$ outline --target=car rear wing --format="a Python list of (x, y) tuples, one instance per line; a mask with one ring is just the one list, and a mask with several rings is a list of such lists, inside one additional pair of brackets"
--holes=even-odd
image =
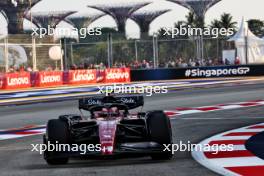
[(110, 103), (117, 104), (115, 103), (123, 104), (127, 106), (129, 110), (144, 106), (144, 97), (142, 96), (114, 96), (116, 97), (110, 96), (106, 96), (108, 97), (99, 97), (87, 98), (79, 99), (79, 109), (88, 110), (89, 112), (91, 108), (95, 106), (98, 106), (106, 104), (112, 104)]

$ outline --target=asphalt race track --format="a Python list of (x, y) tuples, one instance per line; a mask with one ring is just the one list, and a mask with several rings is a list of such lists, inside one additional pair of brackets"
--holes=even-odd
[[(48, 166), (43, 159), (43, 157), (37, 153), (31, 152), (31, 144), (43, 143), (41, 136), (29, 137), (0, 141), (0, 160), (1, 176), (26, 176), (30, 175), (47, 176), (60, 176), (58, 175), (69, 176), (73, 175), (80, 176), (86, 175), (113, 176), (139, 176), (143, 175), (158, 176), (197, 176), (212, 176), (218, 175), (199, 164), (191, 157), (191, 152), (177, 152), (171, 161), (153, 161), (149, 158), (140, 158), (113, 160), (90, 160), (78, 159), (70, 160), (69, 165), (57, 166)], [(204, 139), (222, 132), (245, 126), (264, 122), (264, 106), (262, 106), (237, 109), (202, 113), (178, 116), (172, 119), (173, 135), (174, 143), (186, 142), (198, 143)], [(231, 87), (223, 87), (215, 88), (179, 90), (172, 93), (147, 97), (144, 110), (152, 110), (157, 109), (172, 110), (178, 107), (196, 107), (255, 100), (264, 99), (264, 83), (249, 85), (235, 85)], [(4, 129), (20, 127), (32, 124), (41, 125), (45, 124), (48, 119), (55, 118), (59, 115), (71, 113), (78, 113), (77, 106), (77, 101), (68, 101), (64, 102), (39, 104), (21, 106), (5, 107), (0, 107), (0, 129)]]

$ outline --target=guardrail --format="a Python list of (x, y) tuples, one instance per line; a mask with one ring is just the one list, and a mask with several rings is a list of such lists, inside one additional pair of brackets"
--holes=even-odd
[(255, 76), (264, 76), (264, 65), (241, 65), (239, 66), (226, 66), (204, 67), (197, 67), (185, 68), (157, 69), (131, 70), (131, 81), (145, 81), (166, 80), (184, 79), (205, 78), (227, 77), (234, 77)]
[(242, 65), (238, 66), (226, 66), (204, 67), (178, 68), (157, 69), (131, 70), (128, 68), (116, 68), (100, 70), (71, 70), (62, 72), (58, 71), (30, 72), (22, 72), (14, 73), (0, 74), (0, 89), (20, 89), (34, 87), (55, 87), (65, 85), (86, 85), (98, 83), (125, 83), (143, 81), (169, 80), (184, 79), (205, 78), (228, 77), (262, 76), (264, 76), (264, 65)]
[(71, 70), (63, 72), (59, 71), (30, 72), (26, 72), (8, 73), (0, 75), (0, 89), (21, 89), (33, 87), (54, 87), (61, 86), (65, 84), (70, 85), (78, 85), (100, 83), (125, 83), (130, 82), (130, 68), (114, 68), (113, 69), (97, 70)]

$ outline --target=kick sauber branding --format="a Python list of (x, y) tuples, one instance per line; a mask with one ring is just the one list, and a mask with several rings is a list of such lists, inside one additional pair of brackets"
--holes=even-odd
[(246, 75), (250, 72), (250, 68), (248, 67), (239, 67), (237, 68), (221, 68), (217, 69), (202, 68), (190, 69), (186, 70), (185, 75), (187, 77), (212, 77), (229, 76), (242, 76)]
[(109, 79), (107, 80), (112, 79), (129, 79), (130, 76), (128, 72), (121, 72), (113, 73), (111, 72), (107, 74), (106, 79)]
[(116, 68), (114, 69), (106, 69), (105, 76), (105, 78), (107, 83), (116, 82), (130, 82), (130, 69), (124, 68)]

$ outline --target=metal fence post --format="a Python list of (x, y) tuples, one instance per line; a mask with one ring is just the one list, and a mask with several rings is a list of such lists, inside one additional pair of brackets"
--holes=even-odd
[(155, 42), (156, 40), (155, 45), (156, 43), (156, 56), (157, 62), (156, 60), (157, 64), (157, 67), (159, 67), (159, 47), (158, 40), (158, 36), (154, 37), (156, 38)]
[(135, 40), (135, 57), (137, 63), (138, 61), (138, 53), (137, 40)]
[[(63, 56), (63, 52), (64, 52), (66, 51), (62, 51), (61, 56), (61, 71), (64, 71), (64, 67)], [(60, 39), (60, 48), (62, 48), (62, 41)]]
[(32, 57), (33, 71), (37, 71), (37, 66), (36, 51), (36, 40), (34, 36), (32, 36)]
[(108, 36), (108, 41), (107, 39), (108, 45), (108, 68), (111, 68), (112, 67), (113, 59), (113, 53), (112, 49), (113, 51), (112, 40), (112, 36), (111, 32)]
[(203, 33), (200, 38), (201, 38), (201, 59), (203, 62), (204, 58), (204, 40)]
[(74, 63), (73, 52), (73, 42), (70, 43), (71, 53), (71, 64), (76, 64)]
[(5, 65), (5, 71), (8, 72), (9, 72), (9, 66), (8, 51), (8, 40), (6, 37), (4, 40), (4, 48), (5, 46), (4, 51)]
[(153, 60), (154, 68), (157, 68), (156, 62), (157, 60), (157, 56), (156, 53), (157, 55), (156, 48), (156, 40), (155, 42), (156, 38), (155, 33), (153, 36)]
[(68, 54), (67, 51), (68, 53), (67, 47), (67, 43), (66, 36), (63, 41), (64, 41), (64, 70), (68, 70), (68, 58), (67, 60), (68, 56)]

